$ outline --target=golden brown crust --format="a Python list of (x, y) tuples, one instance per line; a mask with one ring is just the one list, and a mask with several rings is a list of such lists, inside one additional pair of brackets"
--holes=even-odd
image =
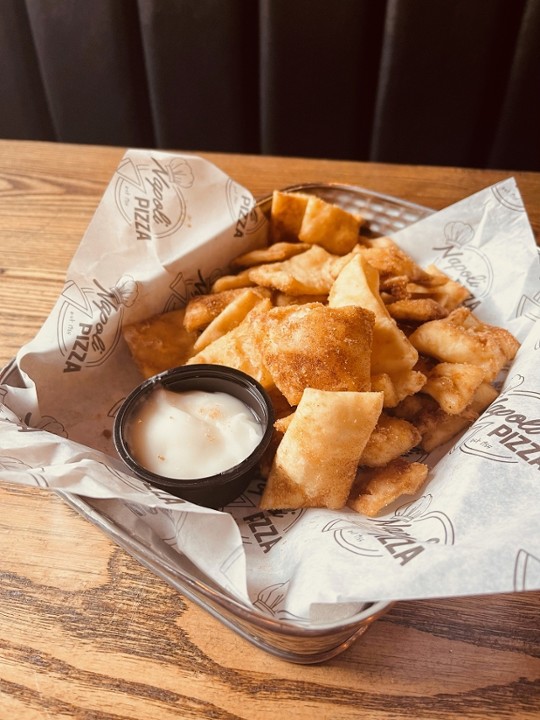
[(225, 365), (242, 371), (253, 377), (266, 388), (272, 387), (274, 383), (272, 377), (262, 359), (261, 350), (262, 327), (261, 322), (271, 306), (270, 300), (266, 299), (262, 301), (251, 310), (240, 324), (193, 356), (188, 360), (186, 364), (204, 363)]
[(359, 307), (332, 308), (316, 303), (299, 306), (290, 306), (271, 309), (264, 319), (265, 329), (262, 348), (263, 359), (276, 384), (291, 405), (297, 405), (306, 387), (324, 390), (345, 390), (366, 391), (370, 389), (370, 363), (373, 328), (373, 316), (371, 312)]
[[(264, 299), (260, 288), (244, 288), (239, 293), (234, 295), (232, 299), (210, 323), (206, 327), (198, 337), (194, 345), (194, 351), (198, 352), (208, 345), (239, 325), (251, 310)], [(265, 297), (270, 297), (268, 292)]]
[(403, 251), (392, 241), (387, 237), (384, 247), (377, 247), (363, 248), (361, 252), (369, 264), (380, 272), (381, 277), (394, 276), (406, 276), (411, 281), (420, 282), (429, 280), (429, 274), (419, 266)]
[(444, 362), (455, 363), (469, 363), (481, 367), (484, 372), (484, 379), (489, 382), (493, 381), (504, 365), (514, 357), (519, 347), (519, 343), (507, 330), (480, 322), (467, 308), (461, 307), (452, 311), (447, 318), (427, 322), (419, 326), (409, 337), (411, 344), (420, 352)]
[(236, 288), (219, 292), (194, 296), (188, 301), (185, 310), (184, 324), (185, 328), (188, 332), (194, 332), (200, 330), (208, 325), (238, 294), (242, 293), (245, 288)]
[(403, 419), (387, 415), (382, 413), (373, 432), (368, 441), (360, 459), (360, 465), (368, 467), (382, 467), (414, 448), (421, 440), (421, 434), (413, 424)]
[(361, 470), (351, 492), (348, 502), (349, 507), (368, 516), (375, 516), (385, 507), (404, 494), (413, 494), (418, 492), (427, 479), (428, 467), (424, 464), (417, 462), (410, 463), (400, 457), (383, 467)]
[(311, 196), (307, 204), (298, 236), (300, 241), (321, 246), (331, 253), (338, 255), (344, 255), (350, 252), (358, 242), (360, 229), (362, 222), (361, 218), (350, 213), (315, 196)]
[(378, 393), (323, 391), (307, 387), (278, 447), (260, 505), (263, 509), (280, 509), (304, 507), (323, 507), (338, 509), (345, 505), (355, 476), (360, 457), (379, 417), (382, 407), (382, 395)]
[(271, 263), (280, 261), (284, 261), (309, 249), (310, 245), (306, 243), (294, 242), (277, 242), (265, 248), (253, 250), (236, 257), (231, 263), (232, 268), (245, 268), (267, 263)]
[(272, 198), (270, 225), (270, 234), (272, 243), (283, 242), (292, 242), (297, 241), (306, 207), (310, 196), (300, 193), (293, 193), (274, 190)]
[(308, 250), (285, 261), (257, 266), (247, 271), (250, 281), (256, 284), (274, 289), (290, 295), (328, 295), (335, 278), (335, 264), (338, 257), (317, 246), (313, 246)]
[(389, 314), (379, 295), (379, 278), (377, 270), (370, 266), (361, 254), (355, 254), (342, 269), (331, 288), (328, 304), (332, 307), (341, 307), (349, 305), (359, 306), (371, 310), (375, 316), (371, 368), (372, 374), (383, 373), (392, 374), (413, 368), (418, 359), (418, 353), (394, 320)]
[(483, 381), (484, 373), (483, 368), (467, 363), (438, 363), (429, 373), (422, 391), (435, 399), (444, 412), (454, 415), (461, 413), (472, 401), (476, 391)]
[(416, 323), (421, 323), (446, 317), (448, 315), (448, 311), (436, 301), (431, 298), (412, 298), (399, 300), (386, 305), (389, 313), (395, 320)]
[(131, 324), (123, 328), (123, 335), (134, 361), (142, 375), (147, 378), (165, 370), (184, 364), (193, 352), (193, 346), (196, 339), (196, 334), (187, 332), (184, 326), (184, 317), (185, 311), (183, 309), (157, 315), (146, 320)]

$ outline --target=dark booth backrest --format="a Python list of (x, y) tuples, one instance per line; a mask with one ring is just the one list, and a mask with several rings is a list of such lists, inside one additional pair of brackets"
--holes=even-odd
[(0, 137), (190, 150), (225, 151), (420, 164), (453, 165), (520, 170), (540, 170), (540, 113), (537, 102), (540, 86), (540, 0), (0, 0)]

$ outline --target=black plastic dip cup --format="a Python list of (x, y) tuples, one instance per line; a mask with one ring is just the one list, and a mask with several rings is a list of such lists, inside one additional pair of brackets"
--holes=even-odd
[[(240, 496), (254, 476), (256, 468), (268, 446), (273, 434), (274, 413), (269, 396), (258, 382), (243, 372), (225, 366), (209, 364), (194, 364), (171, 369), (149, 378), (132, 391), (122, 404), (115, 418), (113, 436), (115, 447), (121, 459), (137, 476), (155, 486), (185, 500), (211, 508), (221, 508)], [(130, 425), (140, 410), (142, 405), (157, 388), (180, 393), (194, 390), (225, 393), (243, 402), (254, 414), (261, 425), (263, 432), (261, 440), (251, 454), (234, 466), (211, 476), (191, 479), (180, 479), (163, 476), (146, 468), (138, 462), (130, 446)], [(180, 436), (178, 442), (183, 442)]]

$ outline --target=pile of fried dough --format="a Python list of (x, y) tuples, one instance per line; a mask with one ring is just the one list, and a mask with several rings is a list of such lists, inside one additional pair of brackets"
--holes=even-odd
[(272, 199), (268, 245), (234, 258), (230, 274), (219, 278), (207, 294), (192, 297), (184, 309), (163, 314), (124, 328), (124, 336), (135, 361), (145, 378), (176, 365), (199, 363), (221, 364), (242, 370), (260, 382), (272, 399), (276, 417), (274, 437), (260, 470), (267, 479), (260, 505), (263, 509), (286, 509), (306, 507), (350, 508), (372, 517), (403, 494), (415, 494), (425, 482), (429, 471), (426, 464), (405, 459), (413, 447), (428, 453), (470, 425), (498, 394), (492, 384), (501, 369), (514, 357), (520, 344), (507, 330), (482, 323), (463, 304), (470, 292), (432, 265), (423, 269), (389, 237), (370, 237), (363, 219), (314, 195), (275, 191)]

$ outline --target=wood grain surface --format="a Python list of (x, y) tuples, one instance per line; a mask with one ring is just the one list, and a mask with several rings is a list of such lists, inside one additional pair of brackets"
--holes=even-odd
[[(52, 493), (2, 483), (0, 497), (0, 719), (39, 720), (47, 718), (122, 719), (217, 718), (221, 719), (332, 718), (540, 718), (540, 592), (399, 603), (347, 651), (322, 665), (302, 666), (287, 663), (256, 649), (148, 571)], [(62, 288), (66, 269), (122, 153), (123, 149), (39, 143), (0, 141), (0, 365), (4, 365), (41, 326)], [(348, 182), (439, 209), (510, 174), (505, 172), (226, 155), (202, 153), (257, 196), (297, 182), (324, 181)], [(535, 234), (540, 235), (540, 174), (515, 173)]]

